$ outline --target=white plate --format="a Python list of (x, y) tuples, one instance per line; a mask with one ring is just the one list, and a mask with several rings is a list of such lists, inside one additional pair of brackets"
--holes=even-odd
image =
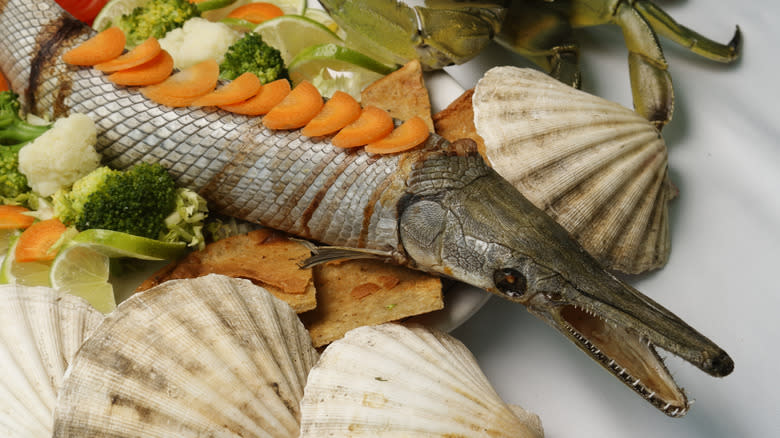
[[(480, 364), (502, 397), (540, 415), (548, 437), (663, 437), (667, 438), (780, 437), (780, 386), (776, 383), (780, 338), (780, 325), (776, 322), (780, 299), (777, 273), (780, 268), (780, 126), (778, 107), (780, 103), (780, 60), (778, 56), (780, 3), (772, 0), (741, 2), (725, 0), (656, 1), (677, 20), (720, 42), (728, 41), (738, 23), (744, 35), (743, 58), (734, 66), (725, 66), (700, 59), (662, 39), (675, 86), (676, 107), (673, 121), (663, 131), (670, 150), (671, 176), (681, 193), (671, 204), (672, 253), (667, 267), (629, 282), (676, 313), (726, 350), (735, 359), (735, 372), (722, 379), (713, 378), (681, 360), (669, 357), (667, 364), (694, 403), (688, 415), (680, 420), (666, 417), (601, 368), (561, 335), (517, 306), (493, 297), (479, 312), (452, 333), (474, 352)], [(601, 27), (577, 32), (584, 42), (582, 57), (585, 90), (631, 106), (625, 49), (619, 28)], [(483, 72), (494, 65), (529, 65), (522, 59), (494, 46), (467, 65), (447, 69), (464, 87), (472, 87)]]

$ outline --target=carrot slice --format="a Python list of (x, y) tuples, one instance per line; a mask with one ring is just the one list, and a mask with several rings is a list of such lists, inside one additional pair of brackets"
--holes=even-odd
[(109, 75), (107, 79), (119, 85), (132, 86), (144, 86), (157, 84), (162, 82), (171, 75), (174, 67), (174, 61), (171, 55), (165, 50), (161, 50), (159, 54), (151, 60), (143, 64), (131, 68), (118, 71)]
[(277, 105), (270, 110), (263, 118), (262, 122), (267, 128), (276, 130), (287, 129), (295, 129), (303, 127), (319, 113), (324, 104), (323, 99), (317, 88), (308, 81), (304, 80), (292, 89), (290, 93)]
[(289, 81), (285, 79), (278, 79), (262, 86), (259, 92), (254, 96), (243, 102), (229, 105), (218, 105), (221, 109), (238, 114), (254, 116), (267, 114), (271, 109), (277, 105), (290, 93), (291, 89)]
[(62, 55), (62, 59), (66, 64), (85, 66), (91, 66), (112, 60), (120, 56), (124, 50), (126, 40), (123, 31), (116, 27), (111, 27), (101, 32), (72, 49)]
[(412, 148), (422, 143), (429, 137), (430, 133), (427, 124), (418, 116), (414, 116), (404, 122), (385, 137), (375, 142), (370, 143), (365, 146), (365, 150), (370, 153), (381, 154), (401, 152)]
[(154, 85), (145, 86), (141, 90), (142, 94), (149, 99), (160, 104), (175, 107), (188, 106), (196, 99), (214, 90), (218, 81), (219, 69), (217, 62), (210, 58), (172, 75), (162, 82)]
[(7, 80), (2, 72), (0, 72), (0, 92), (2, 91), (6, 91), (10, 90), (10, 87)]
[(35, 222), (22, 232), (19, 236), (15, 252), (15, 259), (20, 262), (41, 261), (53, 260), (56, 255), (56, 251), (51, 251), (51, 247), (56, 243), (67, 228), (58, 218), (54, 218), (41, 221)]
[(241, 6), (235, 9), (228, 14), (227, 18), (232, 18), (245, 20), (257, 24), (262, 22), (279, 16), (284, 15), (284, 11), (274, 4), (263, 2), (256, 2)]
[(128, 52), (116, 58), (109, 61), (97, 64), (94, 67), (102, 72), (109, 73), (131, 68), (141, 65), (155, 58), (162, 50), (158, 41), (155, 37), (151, 37)]
[(22, 206), (10, 205), (0, 205), (0, 229), (14, 229), (27, 228), (34, 222), (35, 218), (31, 216), (22, 213), (30, 211), (30, 210)]
[(178, 72), (171, 76), (162, 83), (145, 88), (154, 88), (158, 89), (165, 94), (176, 97), (200, 97), (214, 90), (218, 81), (219, 73), (219, 67), (217, 63), (214, 59), (208, 59)]
[(141, 89), (142, 94), (147, 98), (156, 103), (175, 108), (190, 106), (194, 100), (200, 96), (190, 97), (185, 97), (173, 96), (164, 92), (156, 88), (151, 88), (156, 86), (152, 85), (150, 86), (146, 86)]
[(394, 126), (392, 118), (387, 111), (374, 106), (369, 105), (363, 109), (358, 119), (339, 131), (332, 139), (331, 141), (334, 146), (344, 148), (359, 147), (379, 140), (390, 134), (393, 130)]
[(235, 104), (244, 101), (249, 98), (256, 95), (262, 87), (262, 83), (254, 73), (247, 72), (242, 74), (227, 84), (195, 100), (192, 104), (194, 106), (211, 106)]
[(310, 137), (328, 135), (336, 132), (353, 122), (360, 116), (361, 110), (360, 104), (350, 95), (341, 91), (336, 91), (333, 95), (324, 105), (322, 109), (302, 130), (303, 134)]

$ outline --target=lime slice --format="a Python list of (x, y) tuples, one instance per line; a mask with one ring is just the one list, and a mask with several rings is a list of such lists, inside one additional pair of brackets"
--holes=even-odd
[(2, 229), (0, 232), (0, 264), (4, 260), (7, 253), (11, 245), (13, 240), (20, 234), (20, 231), (15, 229)]
[(307, 0), (239, 0), (227, 7), (205, 12), (201, 16), (212, 21), (218, 21), (225, 18), (233, 10), (241, 6), (251, 3), (261, 1), (274, 4), (284, 11), (285, 14), (296, 14), (303, 15), (307, 9)]
[(133, 9), (146, 3), (149, 0), (110, 0), (103, 7), (95, 18), (92, 25), (93, 29), (100, 31), (104, 30), (112, 25), (112, 21), (117, 18), (132, 11)]
[(343, 40), (346, 36), (342, 29), (338, 25), (332, 18), (325, 10), (312, 8), (308, 8), (303, 15), (307, 18), (311, 19), (325, 26), (332, 32), (336, 34)]
[(30, 286), (50, 286), (49, 273), (52, 263), (51, 261), (43, 262), (36, 261), (32, 262), (17, 262), (15, 258), (16, 245), (18, 241), (18, 233), (13, 239), (0, 268), (0, 283), (9, 284), (15, 283)]
[(127, 257), (145, 260), (171, 260), (182, 256), (186, 251), (186, 244), (182, 242), (172, 243), (137, 236), (121, 232), (98, 229), (90, 229), (78, 233), (65, 247), (80, 246), (87, 247), (107, 257)]
[(116, 306), (116, 301), (114, 296), (113, 287), (109, 282), (109, 257), (84, 245), (72, 245), (60, 251), (54, 261), (49, 272), (51, 286), (61, 292), (72, 294), (85, 299), (98, 310), (104, 313), (110, 313)]
[(298, 15), (285, 15), (268, 20), (256, 26), (253, 31), (259, 34), (267, 44), (279, 50), (286, 65), (289, 65), (294, 57), (307, 47), (329, 43), (342, 43), (341, 39), (332, 31), (322, 24), (309, 18)]
[(288, 67), (290, 78), (295, 85), (306, 79), (316, 86), (322, 95), (330, 98), (335, 91), (340, 90), (349, 94), (359, 100), (362, 89), (387, 74), (391, 73), (395, 69), (358, 52), (336, 44), (325, 44), (307, 48), (298, 54), (291, 62)]

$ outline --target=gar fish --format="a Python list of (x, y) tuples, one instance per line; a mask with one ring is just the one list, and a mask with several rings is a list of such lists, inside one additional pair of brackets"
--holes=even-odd
[(98, 149), (107, 165), (122, 169), (139, 162), (158, 162), (166, 166), (179, 183), (201, 193), (217, 211), (339, 248), (322, 248), (321, 259), (365, 254), (462, 281), (521, 304), (572, 340), (577, 346), (666, 415), (683, 416), (690, 407), (686, 396), (674, 381), (655, 349), (659, 347), (683, 358), (713, 376), (726, 376), (733, 370), (733, 362), (727, 353), (671, 312), (603, 269), (558, 225), (485, 164), (469, 139), (450, 143), (433, 133), (424, 144), (407, 153), (377, 156), (361, 151), (347, 153), (330, 145), (330, 137), (307, 138), (298, 131), (270, 131), (256, 119), (207, 108), (168, 108), (146, 100), (136, 88), (118, 88), (95, 69), (66, 66), (60, 56), (95, 33), (87, 26), (70, 16), (52, 1), (0, 0), (0, 66), (30, 112), (57, 118), (75, 111), (87, 114), (97, 123)]

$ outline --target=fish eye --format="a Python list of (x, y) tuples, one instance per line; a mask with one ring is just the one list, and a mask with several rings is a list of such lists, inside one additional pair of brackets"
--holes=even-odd
[(513, 268), (504, 268), (495, 271), (493, 276), (494, 278), (494, 283), (499, 291), (511, 298), (517, 298), (522, 296), (527, 291), (527, 279), (521, 272)]

